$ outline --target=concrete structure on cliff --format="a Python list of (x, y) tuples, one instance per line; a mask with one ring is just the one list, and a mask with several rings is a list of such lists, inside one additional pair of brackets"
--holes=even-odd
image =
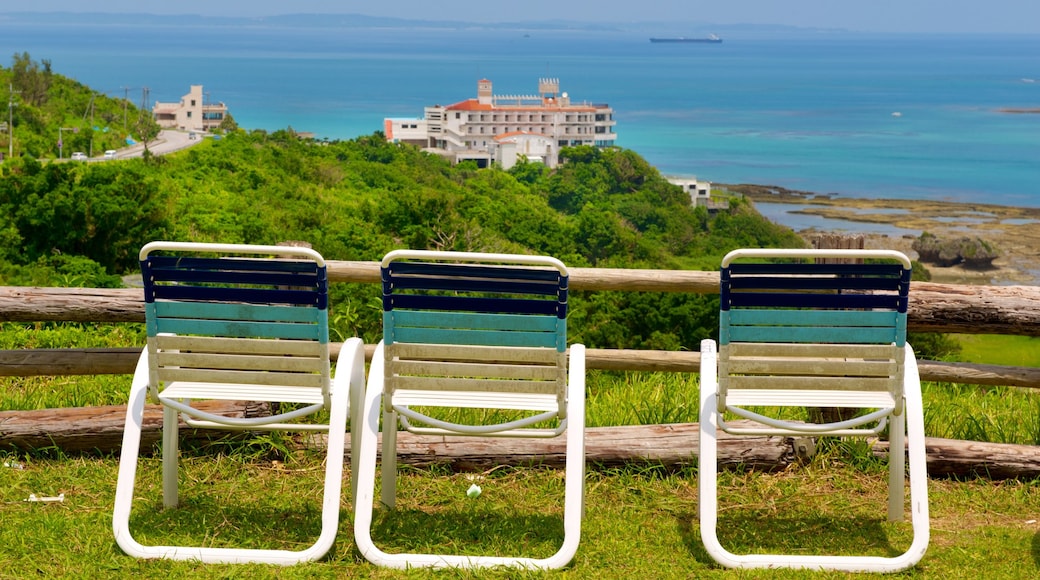
[(163, 103), (157, 101), (153, 107), (153, 115), (156, 122), (163, 128), (174, 128), (190, 131), (206, 132), (219, 127), (227, 115), (228, 111), (227, 106), (222, 102), (214, 104), (205, 102), (202, 85), (191, 85), (189, 93), (183, 96), (178, 103)]
[(438, 105), (425, 107), (423, 119), (384, 119), (384, 132), (388, 141), (413, 144), (431, 152), (448, 157), (455, 163), (472, 160), (482, 167), (497, 163), (508, 170), (522, 158), (554, 167), (559, 163), (559, 149), (566, 146), (589, 145), (599, 147), (614, 146), (616, 138), (613, 110), (607, 105), (572, 101), (566, 92), (560, 93), (558, 79), (539, 79), (537, 95), (494, 95), (491, 80), (478, 80), (477, 97), (446, 106)]

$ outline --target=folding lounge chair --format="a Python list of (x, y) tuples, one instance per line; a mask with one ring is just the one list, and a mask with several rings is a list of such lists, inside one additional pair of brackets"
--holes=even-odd
[[(737, 250), (727, 255), (722, 262), (719, 348), (711, 339), (701, 343), (699, 498), (702, 540), (710, 556), (726, 567), (776, 567), (887, 572), (910, 568), (921, 559), (930, 541), (922, 402), (916, 360), (906, 337), (906, 316), (911, 265), (905, 255), (892, 251), (848, 250)], [(914, 536), (908, 551), (896, 557), (807, 555), (733, 554), (721, 546), (717, 533), (717, 429), (736, 435), (823, 436), (878, 436), (888, 424), (890, 441), (888, 517), (893, 522), (904, 518), (905, 444), (909, 442), (910, 506)], [(857, 410), (859, 416), (830, 423), (808, 423), (777, 418), (771, 411), (786, 407), (818, 407)], [(726, 412), (754, 423), (726, 422)], [(844, 263), (851, 259), (870, 263)]]
[[(331, 548), (338, 528), (343, 462), (348, 413), (358, 414), (364, 385), (364, 351), (360, 339), (350, 339), (343, 345), (335, 379), (331, 376), (328, 334), (326, 263), (316, 251), (295, 247), (153, 242), (143, 247), (140, 254), (145, 293), (147, 343), (132, 380), (118, 476), (113, 522), (116, 543), (128, 554), (138, 557), (235, 563), (254, 562), (289, 564), (320, 558)], [(132, 537), (129, 526), (146, 396), (163, 405), (163, 505), (170, 508), (178, 505), (178, 415), (191, 427), (246, 431), (321, 431), (329, 433), (320, 535), (314, 544), (300, 551), (176, 546), (144, 546)], [(265, 418), (233, 418), (205, 412), (192, 404), (202, 400), (236, 400), (283, 403), (285, 409)], [(319, 424), (313, 416), (327, 410), (328, 422)]]
[[(583, 507), (584, 459), (584, 345), (575, 344), (566, 349), (567, 270), (561, 262), (550, 257), (404, 250), (388, 253), (382, 261), (384, 335), (372, 360), (361, 426), (354, 539), (360, 551), (370, 562), (387, 567), (484, 567), (557, 568), (566, 565), (577, 551)], [(566, 471), (563, 542), (557, 553), (545, 558), (398, 553), (387, 553), (376, 546), (371, 536), (373, 512), (378, 429), (382, 411), (382, 503), (389, 508), (395, 507), (396, 477), (396, 435), (398, 427), (415, 433), (517, 437), (566, 437)], [(503, 420), (463, 424), (442, 418), (447, 409), (500, 409), (516, 413)]]

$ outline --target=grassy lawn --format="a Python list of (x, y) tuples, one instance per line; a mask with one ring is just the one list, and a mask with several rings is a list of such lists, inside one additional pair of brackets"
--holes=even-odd
[[(339, 537), (332, 553), (323, 561), (284, 569), (257, 565), (214, 565), (161, 561), (140, 561), (123, 554), (112, 539), (111, 517), (117, 462), (114, 458), (67, 457), (47, 459), (6, 455), (0, 477), (2, 578), (48, 577), (99, 578), (213, 578), (500, 578), (556, 576), (568, 578), (759, 578), (848, 577), (843, 574), (723, 570), (714, 565), (700, 544), (695, 470), (671, 473), (658, 469), (589, 470), (581, 546), (572, 565), (561, 573), (486, 571), (478, 573), (381, 570), (363, 561), (353, 548), (350, 499), (344, 496)], [(141, 463), (132, 527), (142, 542), (294, 548), (317, 537), (322, 468), (318, 454), (303, 452), (281, 463), (250, 456), (190, 454), (182, 462), (182, 508), (160, 511), (160, 460), (146, 457)], [(910, 524), (886, 522), (884, 476), (879, 464), (848, 465), (836, 451), (819, 455), (810, 465), (775, 474), (728, 472), (721, 480), (720, 538), (728, 547), (753, 551), (783, 550), (891, 555), (910, 544)], [(377, 510), (374, 538), (386, 551), (447, 550), (475, 553), (550, 555), (562, 537), (562, 471), (534, 469), (501, 469), (481, 476), (402, 468), (397, 513)], [(949, 578), (1026, 578), (1040, 575), (1040, 482), (942, 481), (930, 482), (932, 540), (928, 552), (916, 569), (897, 576)], [(39, 496), (66, 494), (62, 503), (24, 502), (31, 492)], [(474, 500), (464, 494), (476, 476), (485, 492)]]
[(979, 335), (958, 334), (951, 336), (963, 347), (958, 359), (965, 362), (1015, 366), (1040, 367), (1040, 338), (1034, 337), (1002, 335)]
[[(370, 566), (354, 551), (350, 497), (344, 492), (338, 541), (326, 560), (287, 569), (254, 565), (231, 566), (136, 560), (120, 552), (111, 533), (111, 516), (118, 461), (114, 457), (64, 456), (53, 450), (30, 454), (0, 453), (0, 578), (50, 578), (446, 578), (847, 578), (846, 574), (723, 570), (714, 565), (701, 546), (697, 514), (696, 471), (637, 468), (588, 471), (585, 516), (578, 555), (568, 569), (550, 573), (506, 571), (389, 571)], [(289, 548), (313, 541), (317, 534), (323, 469), (319, 455), (302, 451), (272, 462), (263, 446), (224, 447), (184, 452), (181, 509), (161, 511), (159, 459), (142, 459), (132, 526), (141, 542)], [(775, 474), (726, 472), (720, 483), (720, 538), (732, 550), (778, 550), (889, 555), (903, 551), (910, 541), (910, 524), (886, 522), (883, 466), (860, 449), (830, 445), (809, 464)], [(548, 556), (562, 539), (562, 470), (502, 469), (479, 475), (405, 469), (401, 471), (397, 513), (377, 510), (374, 538), (386, 551), (444, 551)], [(921, 564), (897, 578), (1032, 578), (1040, 575), (1040, 481), (931, 480), (931, 545)], [(939, 383), (924, 384), (926, 431), (929, 436), (1040, 445), (1040, 397), (1034, 390)], [(586, 414), (589, 427), (697, 421), (697, 376), (668, 373), (615, 373), (590, 371)], [(128, 376), (0, 378), (0, 409), (30, 409), (125, 403)], [(988, 363), (1040, 366), (1035, 338), (989, 337), (965, 348), (963, 359)], [(60, 329), (36, 347), (70, 346), (69, 334)], [(63, 503), (27, 503), (28, 495), (53, 496), (64, 493)], [(485, 492), (477, 499), (464, 496), (476, 476)], [(125, 344), (127, 336), (114, 336), (112, 342)]]

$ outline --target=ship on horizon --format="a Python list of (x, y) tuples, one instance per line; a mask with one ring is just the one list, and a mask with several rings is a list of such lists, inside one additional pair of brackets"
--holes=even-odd
[(722, 43), (723, 39), (713, 33), (707, 37), (650, 37), (650, 43)]

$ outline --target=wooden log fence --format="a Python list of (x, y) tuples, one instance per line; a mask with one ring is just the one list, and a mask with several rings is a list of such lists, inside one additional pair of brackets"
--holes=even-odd
[[(401, 431), (397, 444), (399, 463), (420, 467), (441, 466), (457, 471), (485, 471), (501, 466), (562, 468), (566, 458), (564, 438), (534, 439), (417, 435)], [(0, 449), (59, 449), (65, 452), (111, 453), (120, 449), (126, 406), (116, 406), (0, 412)], [(641, 465), (671, 469), (696, 466), (700, 431), (695, 423), (674, 424), (587, 428), (586, 433), (586, 459), (595, 468)], [(928, 437), (926, 441), (928, 468), (931, 477), (982, 477), (997, 479), (1040, 477), (1040, 447), (954, 440)], [(810, 438), (772, 437), (735, 437), (719, 432), (719, 465), (778, 472), (810, 457), (816, 441)], [(143, 449), (148, 450), (161, 439), (162, 409), (156, 405), (147, 405), (142, 426)], [(237, 402), (218, 401), (201, 403), (207, 411), (255, 417), (270, 410)], [(183, 440), (200, 442), (227, 436), (226, 432), (188, 429), (182, 424)], [(303, 435), (300, 444), (312, 447), (324, 446), (324, 435)], [(873, 454), (885, 456), (889, 443), (879, 440), (872, 443)]]
[[(124, 430), (126, 409), (124, 405), (21, 411), (0, 411), (0, 450), (13, 448), (22, 450), (55, 448), (67, 452), (110, 452), (120, 449)], [(269, 405), (229, 401), (203, 401), (197, 406), (207, 412), (239, 418), (266, 416), (270, 414)], [(147, 448), (160, 441), (163, 411), (160, 405), (146, 405), (142, 423), (142, 447)], [(189, 429), (181, 422), (181, 431), (184, 441), (205, 440), (228, 436), (227, 432), (202, 429)]]
[[(977, 286), (916, 282), (911, 285), (908, 327), (910, 331), (1040, 336), (1040, 286)], [(0, 287), (0, 321), (25, 322), (69, 321), (74, 322), (143, 322), (144, 314), (141, 292), (135, 289), (112, 289)], [(718, 272), (659, 270), (573, 268), (571, 276), (571, 289), (579, 291), (685, 292), (703, 294), (719, 293)], [(379, 279), (378, 263), (329, 261), (329, 281), (348, 283), (377, 283)]]
[[(914, 282), (911, 288), (908, 325), (910, 331), (1040, 336), (1040, 286), (971, 286)], [(0, 287), (0, 322), (144, 322), (142, 297), (139, 289), (107, 289)], [(122, 434), (123, 406), (77, 409), (0, 412), (0, 447), (37, 448), (55, 446), (68, 451), (115, 449)], [(562, 443), (551, 440), (519, 443), (510, 439), (426, 437), (401, 433), (398, 442), (401, 462), (416, 465), (446, 463), (456, 469), (485, 469), (497, 465), (557, 465), (563, 462)], [(587, 437), (587, 455), (591, 463), (605, 466), (640, 463), (673, 467), (696, 463), (697, 426), (693, 424), (590, 428)], [(928, 438), (929, 471), (933, 475), (1008, 477), (1040, 477), (1040, 447), (959, 441)], [(89, 349), (32, 349), (0, 351), (0, 376), (132, 374), (141, 348), (93, 348)], [(610, 291), (718, 293), (718, 272), (572, 268), (571, 289), (578, 291)], [(1040, 368), (919, 361), (921, 380), (1040, 388)], [(631, 371), (698, 372), (700, 358), (697, 352), (591, 349), (586, 352), (588, 369)], [(802, 444), (790, 438), (766, 437), (722, 442), (719, 461), (765, 469), (782, 469), (798, 458)], [(343, 283), (379, 283), (379, 265), (375, 262), (329, 261), (329, 281)], [(146, 414), (145, 443), (158, 440), (161, 413), (155, 407)], [(875, 442), (874, 453), (884, 454), (887, 442)], [(366, 354), (370, 360), (374, 345), (368, 345)], [(260, 412), (242, 408), (237, 413)]]

